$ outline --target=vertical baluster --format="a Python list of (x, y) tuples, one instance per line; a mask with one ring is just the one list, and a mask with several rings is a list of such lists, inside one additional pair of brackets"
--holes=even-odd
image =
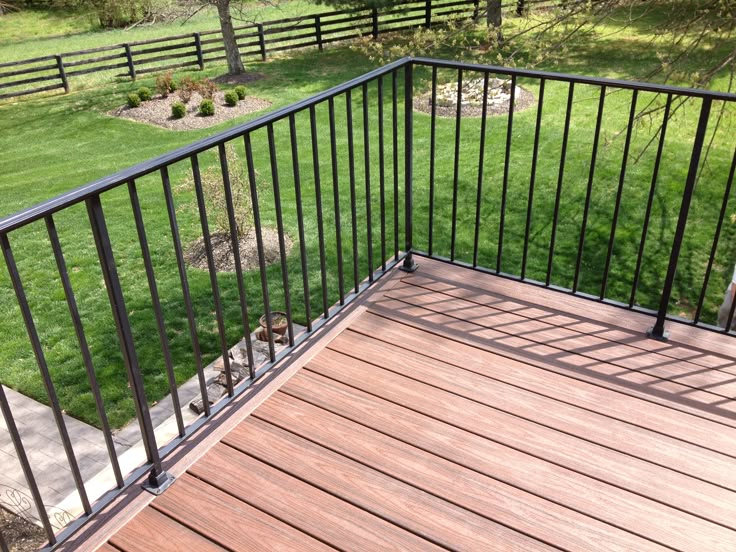
[(13, 416), (3, 387), (0, 383), (0, 406), (7, 429), (9, 433), (26, 481), (38, 513), (38, 517), (42, 524), (51, 545), (56, 544), (56, 537), (53, 529), (51, 525), (34, 475)]
[(484, 167), (486, 129), (487, 119), (487, 105), (488, 97), (489, 77), (489, 73), (484, 73), (481, 122), (478, 170), (475, 222), (473, 256), (473, 267), (477, 266), (479, 241), (480, 218), (481, 214), (482, 190)]
[(303, 206), (302, 202), (300, 172), (298, 150), (297, 136), (295, 118), (294, 114), (290, 114), (289, 119), (292, 161), (295, 191), (300, 250), (302, 276), (304, 292), (305, 312), (307, 323), (307, 331), (312, 332), (311, 300), (309, 284), (306, 242), (305, 236)]
[[(696, 181), (712, 104), (712, 98), (706, 97), (703, 99), (688, 172), (676, 228), (669, 262), (655, 324), (647, 333), (651, 337), (658, 340), (667, 340), (668, 336), (664, 327), (672, 291), (681, 247), (687, 223), (690, 205), (694, 191)], [(729, 316), (729, 324), (733, 317)], [(733, 314), (733, 307), (730, 313)]]
[(237, 222), (236, 221), (226, 148), (224, 142), (218, 146), (218, 153), (223, 181), (227, 214), (230, 231), (231, 247), (232, 247), (241, 313), (241, 320), (243, 327), (243, 333), (246, 345), (246, 353), (250, 379), (255, 379), (255, 369), (251, 338), (251, 331), (242, 266)]
[(56, 392), (48, 367), (43, 350), (24, 290), (7, 235), (3, 234), (0, 237), (0, 243), (16, 297), (37, 364), (41, 373), (44, 386), (59, 434), (85, 513), (91, 513), (91, 507), (66, 426)]
[(724, 194), (717, 224), (714, 236), (711, 250), (697, 307), (693, 322), (697, 325), (701, 316), (710, 276), (717, 251), (722, 227), (726, 214), (729, 201), (736, 168), (736, 151), (733, 158)]
[(377, 83), (378, 118), (379, 158), (379, 185), (380, 207), (380, 225), (381, 247), (381, 262), (382, 270), (386, 271), (386, 228), (385, 205), (385, 161), (384, 148), (383, 93), (383, 78), (379, 75)]
[(637, 259), (629, 302), (629, 307), (633, 306), (635, 302), (637, 289), (640, 275), (644, 251), (650, 219), (655, 193), (656, 186), (666, 135), (667, 128), (670, 115), (672, 100), (672, 94), (668, 94), (665, 105), (663, 121), (660, 130), (660, 137), (654, 165), (647, 203)]
[(437, 84), (437, 67), (433, 65), (432, 72), (431, 105), (430, 140), (429, 192), (429, 209), (428, 248), (428, 253), (431, 258), (433, 252), (433, 233), (434, 211), (435, 187), (435, 161), (436, 139), (436, 106)]
[(195, 191), (207, 262), (210, 281), (213, 297), (221, 351), (228, 395), (232, 397), (234, 393), (234, 388), (229, 353), (229, 349), (224, 321), (223, 309), (221, 299), (208, 224), (205, 201), (202, 185), (198, 159), (197, 155), (192, 155), (191, 164)]
[(340, 211), (340, 195), (338, 173), (338, 169), (335, 122), (334, 98), (329, 98), (328, 103), (328, 113), (330, 129), (330, 142), (331, 160), (335, 226), (337, 259), (338, 265), (338, 284), (340, 305), (344, 305), (345, 301), (344, 282), (343, 252), (342, 245)]
[(602, 118), (605, 100), (606, 86), (601, 86), (600, 91), (596, 123), (594, 134), (594, 138), (585, 199), (584, 208), (579, 239), (577, 256), (572, 290), (574, 294), (578, 289), (580, 274), (580, 270), (584, 248), (586, 231), (596, 165)]
[(502, 258), (505, 223), (505, 217), (508, 183), (508, 179), (510, 164), (510, 156), (512, 139), (513, 123), (513, 118), (515, 106), (516, 76), (514, 75), (511, 80), (511, 88), (509, 106), (507, 130), (506, 137), (505, 154), (500, 211), (499, 233), (496, 268), (496, 273), (501, 272), (502, 266)]
[(450, 257), (451, 261), (455, 261), (456, 241), (458, 189), (460, 154), (460, 138), (462, 110), (462, 93), (463, 71), (459, 69), (457, 78), (455, 132), (454, 159), (453, 184), (452, 209), (451, 226), (451, 252)]
[(634, 90), (632, 96), (631, 104), (623, 154), (618, 186), (616, 196), (612, 222), (612, 227), (610, 232), (602, 283), (599, 296), (602, 300), (606, 293), (609, 274), (614, 245), (618, 219), (622, 197), (631, 138), (636, 110), (636, 106), (638, 95), (638, 90)]
[(185, 430), (171, 354), (169, 341), (160, 302), (143, 220), (135, 182), (132, 180), (128, 182), (129, 195), (145, 269), (155, 317), (168, 380), (172, 403), (180, 437), (184, 436)]
[(405, 120), (404, 124), (405, 136), (404, 143), (405, 183), (405, 221), (406, 253), (400, 270), (408, 272), (413, 272), (419, 267), (414, 261), (412, 253), (413, 247), (413, 128), (413, 63), (409, 62), (404, 66), (405, 76), (404, 103), (404, 112)]
[(188, 282), (176, 215), (176, 208), (171, 190), (170, 181), (167, 167), (163, 167), (160, 172), (174, 248), (178, 270), (191, 338), (200, 390), (205, 416), (210, 416), (210, 407), (198, 335), (195, 316)]
[(562, 187), (563, 182), (569, 131), (572, 105), (574, 93), (574, 82), (570, 82), (569, 86), (564, 127), (562, 147), (559, 167), (557, 187), (555, 199), (548, 260), (547, 271), (545, 283), (549, 287), (551, 280), (557, 227)]
[(357, 206), (355, 174), (355, 159), (354, 146), (353, 123), (352, 92), (350, 89), (346, 91), (346, 105), (348, 152), (350, 193), (351, 201), (351, 224), (352, 236), (353, 258), (353, 270), (354, 288), (356, 295), (359, 291), (359, 265), (358, 242), (357, 217)]
[(86, 337), (67, 269), (54, 221), (52, 216), (48, 215), (45, 219), (47, 231), (52, 247), (57, 267), (59, 273), (67, 304), (74, 327), (76, 336), (94, 400), (108, 454), (118, 488), (122, 488), (124, 483), (108, 419), (106, 414), (104, 405)]
[(399, 251), (399, 198), (398, 147), (398, 113), (397, 96), (398, 92), (397, 79), (398, 81), (397, 71), (392, 71), (392, 157), (393, 179), (393, 193), (394, 253), (395, 260), (398, 261)]
[(269, 357), (271, 362), (275, 362), (275, 349), (270, 311), (269, 289), (266, 268), (260, 214), (260, 209), (257, 189), (256, 172), (254, 166), (251, 139), (250, 134), (245, 134), (244, 139), (252, 208), (254, 228), (256, 235), (256, 241), (262, 290), (262, 294), (268, 337)]
[(269, 123), (267, 130), (271, 163), (272, 183), (275, 206), (278, 236), (284, 298), (287, 317), (288, 335), (289, 346), (294, 347), (294, 334), (292, 312), (285, 242), (284, 238), (285, 234), (283, 223), (282, 209), (280, 193), (279, 178), (274, 136), (273, 125)]
[(522, 258), (522, 263), (520, 276), (523, 281), (526, 276), (529, 242), (532, 219), (534, 195), (536, 179), (540, 135), (544, 98), (545, 85), (546, 79), (540, 79), (540, 86), (536, 119), (534, 140), (529, 189), (527, 201), (527, 208)]
[(372, 214), (370, 172), (370, 140), (369, 123), (368, 88), (367, 83), (363, 83), (362, 87), (363, 129), (364, 153), (365, 179), (366, 222), (367, 226), (367, 248), (368, 274), (369, 282), (373, 282), (373, 251), (372, 228)]
[(316, 201), (317, 214), (321, 280), (324, 318), (329, 318), (329, 311), (326, 267), (322, 204), (321, 184), (319, 158), (318, 142), (316, 120), (316, 115), (314, 106), (309, 107), (311, 132), (312, 150), (314, 173), (314, 181)]
[(145, 488), (154, 493), (160, 493), (173, 482), (173, 478), (163, 470), (145, 392), (142, 376), (125, 303), (104, 215), (99, 195), (86, 199), (86, 207), (111, 308), (133, 398), (144, 446), (148, 460), (153, 465)]

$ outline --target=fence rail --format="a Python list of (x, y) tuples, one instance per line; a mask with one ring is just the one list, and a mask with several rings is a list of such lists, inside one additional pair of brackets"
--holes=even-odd
[[(660, 85), (407, 57), (315, 96), (76, 189), (0, 221), (0, 242), (11, 283), (57, 426), (83, 513), (58, 535), (50, 523), (9, 404), (0, 386), (0, 408), (51, 545), (65, 540), (128, 485), (148, 471), (148, 487), (161, 491), (170, 481), (164, 470), (166, 456), (220, 410), (395, 265), (412, 272), (416, 257), (425, 256), (648, 314), (653, 320), (652, 336), (664, 340), (667, 321), (684, 322), (727, 334), (733, 320), (736, 303), (730, 308), (725, 329), (702, 321), (703, 307), (719, 245), (736, 166), (736, 155), (726, 178), (713, 184), (720, 214), (708, 250), (708, 262), (694, 318), (686, 320), (671, 311), (675, 276), (682, 267), (681, 250), (690, 233), (702, 231), (689, 223), (708, 130), (720, 105), (735, 106), (736, 95)], [(43, 251), (16, 246), (33, 227), (46, 233), (54, 256), (55, 278), (59, 277), (105, 437), (116, 488), (102, 498), (90, 496), (76, 458), (39, 331), (16, 251), (37, 261)], [(164, 360), (159, 377), (167, 380), (178, 405), (176, 379), (171, 369), (168, 322), (157, 283), (151, 243), (174, 252), (170, 271), (177, 276), (178, 297), (193, 353), (204, 415), (187, 427), (177, 415), (178, 435), (161, 443), (152, 423), (139, 343), (130, 318), (130, 279), (118, 272), (119, 262), (108, 220), (129, 217), (131, 209), (135, 228), (133, 247), (140, 250), (147, 291), (158, 331), (145, 338), (160, 346)], [(83, 205), (101, 272), (147, 462), (131, 473), (123, 473), (111, 437), (106, 408), (67, 266), (60, 232), (73, 232), (75, 249), (83, 249), (79, 217), (63, 217)], [(623, 185), (632, 171), (629, 154), (637, 105), (647, 93), (661, 97), (664, 113), (653, 170), (636, 188), (645, 190), (646, 203), (632, 273), (617, 277), (632, 280), (630, 300), (622, 302), (611, 289), (616, 232), (622, 233)], [(226, 286), (213, 263), (202, 177), (207, 160), (220, 170), (236, 274)], [(267, 318), (268, 352), (264, 364), (255, 365), (251, 342), (247, 340), (248, 374), (236, 385), (228, 354), (234, 334), (251, 336), (253, 308), (268, 312), (283, 307), (288, 328), (288, 345), (278, 354)], [(243, 152), (258, 251), (258, 265), (247, 285), (241, 266), (227, 146)], [(664, 174), (681, 179), (681, 196), (674, 197), (677, 213), (658, 240), (667, 264), (660, 282), (641, 269), (657, 189)], [(622, 111), (603, 109), (613, 93), (624, 93), (624, 145), (611, 195), (600, 207), (593, 196), (596, 170), (604, 163), (599, 146), (602, 130)], [(595, 108), (590, 127), (593, 146), (587, 166), (587, 184), (583, 197), (564, 198), (565, 168), (573, 154), (571, 120), (585, 102), (577, 94), (583, 88)], [(228, 396), (210, 406), (203, 370), (203, 339), (193, 305), (202, 301), (194, 293), (206, 294), (214, 306), (205, 317), (217, 336), (214, 353), (222, 356)], [(516, 85), (537, 89), (533, 146), (526, 153), (530, 165), (511, 164), (511, 151), (520, 134), (513, 132)], [(207, 257), (207, 285), (191, 286), (182, 248), (183, 216), (200, 224)], [(584, 269), (581, 259), (592, 236), (589, 224), (594, 208), (609, 208), (613, 211), (600, 239), (605, 254), (598, 266)], [(459, 94), (443, 129), (454, 128), (452, 139), (436, 140), (440, 116), (436, 110), (440, 71)], [(473, 78), (481, 79), (483, 111), (476, 127), (470, 127), (462, 112), (463, 85)], [(493, 78), (511, 80), (510, 105), (491, 122), (487, 108)], [(568, 203), (581, 206), (573, 251), (561, 251), (562, 211)], [(662, 145), (672, 133), (687, 141), (684, 171), (667, 172), (667, 165), (676, 161), (662, 155)], [(191, 177), (196, 204), (185, 216), (172, 190), (174, 175)], [(278, 230), (280, 261), (266, 267), (262, 233), (267, 221)], [(524, 208), (510, 211), (511, 183), (517, 176), (523, 180)], [(165, 229), (146, 226), (144, 218), (161, 211), (154, 203), (160, 194), (165, 202)], [(642, 284), (656, 290), (655, 309), (639, 306), (636, 296)], [(581, 273), (602, 272), (597, 293), (582, 292)], [(693, 117), (670, 121), (669, 113), (680, 100), (691, 102)], [(502, 166), (491, 172), (486, 145), (501, 147)], [(297, 237), (298, 249), (287, 258), (285, 247), (286, 224)], [(541, 163), (552, 163), (556, 177), (549, 183), (538, 173)], [(539, 218), (550, 231), (540, 242), (530, 231)], [(538, 200), (548, 190), (555, 204), (540, 215)], [(414, 115), (427, 93), (434, 99), (426, 116)], [(522, 260), (516, 271), (508, 258), (513, 239)], [(238, 304), (237, 315), (225, 316), (224, 293)], [(268, 174), (271, 189), (259, 189), (258, 174)], [(297, 335), (294, 330), (296, 311), (307, 330)], [(555, 129), (554, 137), (539, 138), (548, 124)], [(561, 275), (555, 260), (564, 259), (567, 276)], [(504, 132), (493, 140), (486, 136), (501, 125)], [(485, 216), (489, 209), (499, 220), (490, 225)], [(492, 255), (483, 249), (490, 243), (496, 244)], [(98, 292), (77, 288), (79, 295)], [(552, 157), (546, 148), (560, 146)], [(110, 200), (117, 208), (102, 209)]]

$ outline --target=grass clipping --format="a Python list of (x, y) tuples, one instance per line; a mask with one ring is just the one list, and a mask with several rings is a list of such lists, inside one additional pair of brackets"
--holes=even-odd
[[(234, 272), (236, 268), (236, 261), (231, 232), (225, 184), (220, 169), (214, 165), (201, 172), (201, 182), (208, 219), (211, 229), (209, 234), (215, 271), (220, 272)], [(229, 174), (231, 199), (241, 267), (245, 272), (259, 268), (259, 261), (256, 230), (253, 217), (253, 207), (250, 195), (250, 187), (244, 166), (237, 155), (233, 146), (229, 145), (225, 149)], [(268, 265), (279, 262), (281, 257), (278, 233), (276, 229), (261, 226), (264, 262)], [(187, 247), (184, 253), (185, 262), (191, 267), (203, 270), (209, 269), (205, 240), (202, 236)], [(294, 243), (288, 236), (284, 234), (284, 253), (287, 257)], [(263, 188), (263, 183), (256, 172), (255, 176), (257, 193)], [(188, 187), (195, 184), (191, 179), (183, 184)]]

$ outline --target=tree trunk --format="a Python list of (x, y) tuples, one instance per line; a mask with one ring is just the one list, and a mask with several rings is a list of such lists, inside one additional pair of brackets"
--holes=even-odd
[(487, 11), (486, 18), (488, 26), (492, 26), (496, 28), (500, 28), (502, 20), (501, 9), (501, 0), (488, 0), (487, 5)]
[(230, 10), (230, 0), (216, 0), (216, 4), (225, 48), (229, 74), (243, 74), (245, 70), (236, 41)]

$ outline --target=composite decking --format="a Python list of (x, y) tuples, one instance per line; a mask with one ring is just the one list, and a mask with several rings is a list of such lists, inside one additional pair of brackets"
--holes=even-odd
[(343, 326), (322, 338), (307, 361), (270, 392), (247, 417), (217, 437), (164, 494), (139, 507), (107, 540), (102, 550), (366, 550), (412, 549), (517, 550), (736, 550), (736, 371), (734, 339), (671, 323), (672, 339), (666, 344), (645, 338), (650, 317), (422, 258), (417, 273), (393, 272), (348, 315)]

